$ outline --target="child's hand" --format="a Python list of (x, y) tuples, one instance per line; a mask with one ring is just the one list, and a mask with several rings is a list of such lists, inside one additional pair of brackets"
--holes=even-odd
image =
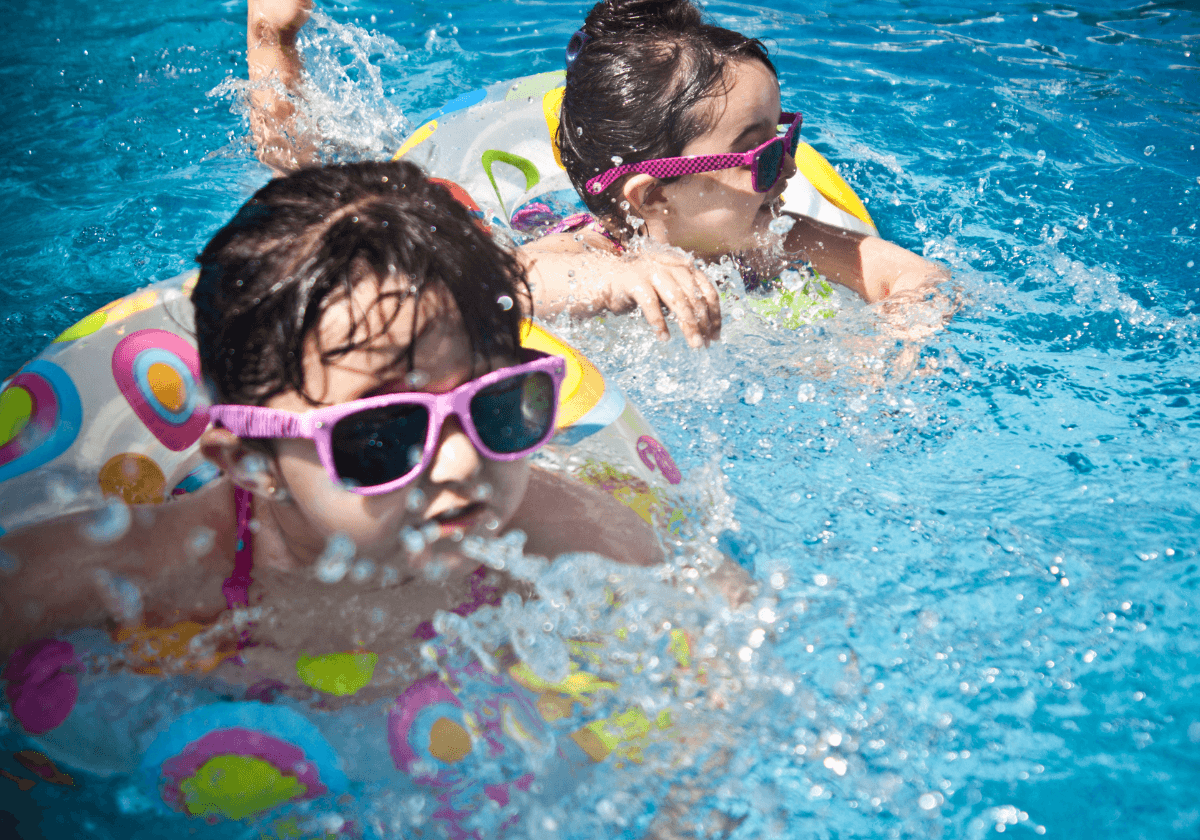
[(613, 263), (604, 276), (604, 307), (619, 314), (639, 306), (647, 321), (655, 330), (660, 341), (669, 339), (669, 332), (664, 314), (664, 308), (674, 314), (681, 330), (691, 347), (700, 347), (720, 338), (721, 323), (720, 302), (714, 283), (685, 256), (673, 254), (654, 254), (622, 259)]

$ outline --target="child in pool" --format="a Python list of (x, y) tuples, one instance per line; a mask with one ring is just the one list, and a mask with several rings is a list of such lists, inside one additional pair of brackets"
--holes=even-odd
[[(802, 216), (780, 212), (780, 197), (795, 168), (793, 156), (800, 118), (784, 111), (776, 71), (760, 41), (705, 22), (691, 0), (604, 0), (593, 7), (571, 42), (558, 138), (563, 166), (593, 217), (522, 248), (529, 269), (536, 311), (542, 316), (565, 310), (575, 314), (627, 310), (637, 305), (664, 339), (668, 332), (660, 304), (672, 310), (692, 345), (719, 335), (720, 319), (716, 292), (690, 259), (653, 249), (620, 259), (634, 235), (683, 250), (705, 262), (733, 256), (747, 279), (773, 277), (789, 265), (807, 260), (823, 275), (856, 291), (866, 302), (920, 295), (946, 276), (943, 269), (884, 239), (845, 231)], [(581, 258), (590, 262), (589, 285), (571, 289), (571, 271), (578, 275)], [(780, 214), (793, 222), (782, 241), (768, 229)], [(711, 160), (669, 160), (704, 155)]]
[[(521, 265), (477, 226), (468, 212), (410, 163), (358, 163), (301, 171), (261, 188), (203, 250), (193, 299), (202, 372), (215, 397), (214, 424), (201, 437), (202, 452), (222, 469), (224, 477), (167, 505), (135, 507), (127, 532), (105, 545), (88, 536), (89, 513), (0, 536), (0, 549), (19, 569), (0, 587), (0, 657), (34, 638), (115, 622), (159, 628), (190, 620), (210, 625), (234, 607), (252, 604), (265, 616), (236, 640), (247, 673), (296, 683), (296, 654), (372, 649), (394, 666), (379, 669), (371, 688), (393, 691), (427, 635), (417, 631), (438, 612), (480, 600), (482, 569), (459, 550), (462, 538), (523, 530), (529, 552), (549, 557), (572, 551), (595, 551), (622, 563), (648, 565), (663, 559), (655, 535), (639, 516), (604, 494), (530, 465), (525, 458), (552, 434), (562, 362), (519, 347), (520, 300), (527, 294)], [(339, 541), (378, 570), (360, 581), (318, 582), (319, 557)], [(488, 601), (515, 585), (495, 574)]]
[[(687, 341), (695, 347), (719, 337), (721, 320), (718, 292), (697, 264), (735, 256), (751, 286), (755, 277), (774, 277), (785, 267), (806, 260), (827, 277), (851, 288), (868, 301), (917, 297), (946, 276), (945, 270), (894, 244), (787, 213), (794, 224), (781, 241), (768, 227), (780, 213), (779, 198), (796, 167), (784, 144), (797, 137), (797, 122), (783, 138), (775, 139), (782, 116), (778, 76), (761, 42), (706, 23), (690, 0), (608, 0), (595, 5), (572, 42), (558, 140), (567, 174), (595, 219), (518, 249), (531, 279), (533, 311), (543, 317), (565, 312), (577, 317), (639, 308), (663, 340), (669, 336), (663, 309), (671, 311)], [(259, 158), (284, 170), (312, 158), (315, 146), (292, 130), (292, 107), (269, 82), (295, 88), (302, 73), (294, 38), (310, 14), (311, 0), (249, 0), (248, 37), (253, 123)], [(689, 155), (725, 155), (762, 150), (755, 167), (737, 162), (679, 177), (670, 166), (656, 169), (651, 161)], [(636, 235), (671, 248), (627, 249)]]

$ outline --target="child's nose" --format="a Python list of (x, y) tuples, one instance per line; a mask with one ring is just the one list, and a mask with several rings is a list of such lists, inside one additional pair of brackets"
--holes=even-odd
[(444, 421), (440, 431), (437, 447), (428, 475), (429, 480), (435, 483), (449, 483), (467, 480), (474, 477), (479, 471), (483, 463), (482, 457), (464, 431), (458, 418), (452, 415)]

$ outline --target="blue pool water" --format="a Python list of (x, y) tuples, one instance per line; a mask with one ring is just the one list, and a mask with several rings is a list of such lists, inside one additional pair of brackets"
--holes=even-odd
[[(695, 762), (668, 751), (541, 806), (519, 829), (531, 837), (637, 837), (653, 815), (674, 811), (697, 836), (719, 831), (712, 809), (733, 815), (717, 836), (813, 838), (985, 837), (996, 832), (1063, 838), (1192, 838), (1200, 836), (1200, 486), (1200, 237), (1200, 9), (1193, 3), (965, 4), (770, 0), (759, 4), (710, 2), (718, 21), (767, 40), (781, 73), (785, 104), (804, 112), (804, 133), (864, 198), (883, 234), (954, 269), (945, 304), (896, 314), (846, 301), (838, 318), (792, 333), (731, 315), (724, 343), (702, 354), (653, 342), (632, 318), (566, 329), (630, 393), (707, 495), (719, 545), (749, 568), (769, 595), (749, 618), (713, 617), (717, 650), (732, 662), (720, 688), (725, 706), (678, 718), (696, 735)], [(8, 10), (0, 204), (0, 374), (6, 375), (63, 329), (107, 301), (186, 268), (205, 240), (268, 175), (250, 153), (235, 80), (243, 76), (244, 8), (240, 2), (86, 4), (73, 0)], [(317, 110), (336, 157), (384, 156), (419, 118), (455, 95), (507, 77), (560, 68), (563, 47), (587, 6), (562, 1), (386, 4), (359, 0), (323, 10), (306, 43)], [(0, 833), (17, 824), (26, 837), (260, 836), (259, 830), (151, 817), (120, 782), (81, 777), (74, 789), (41, 784), (27, 793), (0, 778)], [(363, 825), (385, 828), (400, 805), (384, 795), (340, 807)], [(16, 734), (4, 732), (0, 768), (18, 774)]]

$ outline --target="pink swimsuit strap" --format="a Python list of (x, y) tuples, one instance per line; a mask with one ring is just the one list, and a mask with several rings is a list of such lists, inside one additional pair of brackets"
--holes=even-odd
[(625, 253), (625, 246), (617, 239), (590, 214), (586, 213), (578, 213), (567, 217), (557, 224), (546, 231), (546, 235), (557, 233), (567, 233), (587, 227), (603, 236), (614, 246), (616, 253), (621, 254)]
[(236, 534), (235, 563), (231, 576), (224, 581), (222, 589), (230, 609), (248, 606), (248, 590), (251, 580), (251, 571), (253, 559), (252, 538), (250, 523), (252, 512), (252, 492), (234, 485), (234, 497), (237, 526)]

